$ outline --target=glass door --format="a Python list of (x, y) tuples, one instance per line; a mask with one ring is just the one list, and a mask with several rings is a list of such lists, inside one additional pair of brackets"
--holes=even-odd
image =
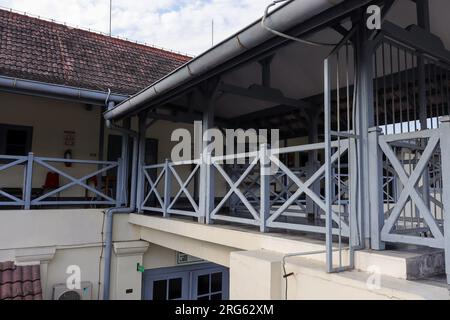
[(146, 289), (144, 293), (144, 299), (147, 300), (165, 301), (166, 300), (189, 300), (189, 274), (185, 272), (178, 272), (176, 273), (162, 274), (158, 276), (146, 277), (144, 280)]
[(146, 300), (210, 300), (229, 300), (229, 272), (227, 268), (212, 264), (201, 264), (190, 265), (146, 270), (143, 277), (143, 299)]
[(228, 300), (228, 283), (229, 285), (228, 276), (228, 270), (224, 268), (208, 268), (210, 269), (200, 270), (192, 272), (192, 276), (191, 297), (192, 300)]

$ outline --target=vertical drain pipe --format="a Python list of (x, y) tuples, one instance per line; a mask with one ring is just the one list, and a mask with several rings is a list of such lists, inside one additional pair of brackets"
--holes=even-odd
[(136, 190), (137, 170), (138, 140), (136, 136), (133, 139), (132, 176), (131, 182), (130, 203), (129, 207), (125, 207), (111, 208), (105, 212), (106, 216), (106, 229), (105, 250), (104, 273), (103, 300), (109, 300), (110, 292), (111, 263), (112, 253), (113, 231), (113, 219), (114, 215), (119, 214), (126, 214), (133, 213), (136, 209)]
[[(110, 298), (111, 263), (112, 257), (113, 229), (113, 220), (115, 214), (128, 214), (134, 212), (136, 209), (136, 199), (137, 177), (138, 165), (137, 161), (138, 155), (138, 134), (134, 131), (116, 126), (109, 121), (106, 122), (108, 128), (118, 130), (127, 136), (129, 135), (133, 137), (133, 145), (132, 166), (131, 179), (130, 202), (129, 207), (119, 207), (107, 209), (105, 213), (106, 217), (105, 257), (104, 266), (103, 295), (103, 300), (109, 300)], [(124, 176), (124, 183), (127, 183)], [(109, 107), (111, 107), (110, 103)]]

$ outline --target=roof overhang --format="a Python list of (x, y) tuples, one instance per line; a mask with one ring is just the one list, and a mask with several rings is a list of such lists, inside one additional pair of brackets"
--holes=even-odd
[[(174, 71), (137, 94), (104, 113), (105, 120), (117, 120), (139, 112), (143, 109), (160, 104), (185, 89), (194, 86), (200, 82), (249, 60), (261, 53), (278, 47), (291, 41), (277, 36), (262, 28), (260, 20), (257, 21), (235, 34)], [(307, 35), (322, 26), (331, 23), (357, 9), (375, 0), (303, 0), (301, 1), (291, 1), (273, 11), (267, 19), (267, 23), (271, 28), (297, 36)]]

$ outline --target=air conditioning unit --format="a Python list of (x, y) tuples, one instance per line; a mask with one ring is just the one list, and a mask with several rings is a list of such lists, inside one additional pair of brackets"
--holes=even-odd
[(81, 289), (68, 289), (66, 284), (57, 284), (53, 286), (53, 300), (92, 300), (92, 282), (81, 282)]

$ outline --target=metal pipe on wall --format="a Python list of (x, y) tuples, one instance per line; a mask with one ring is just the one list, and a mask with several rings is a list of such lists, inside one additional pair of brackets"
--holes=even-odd
[(106, 99), (113, 102), (120, 103), (129, 97), (126, 95), (120, 95), (94, 90), (72, 87), (63, 85), (53, 84), (23, 79), (0, 76), (0, 88), (6, 91), (33, 94), (43, 96), (55, 97), (78, 100), (99, 105), (104, 105)]
[[(103, 300), (109, 300), (110, 298), (111, 265), (112, 255), (113, 233), (113, 227), (114, 215), (119, 214), (128, 214), (134, 212), (136, 209), (137, 180), (138, 164), (137, 162), (138, 158), (139, 146), (138, 139), (139, 137), (137, 132), (130, 130), (130, 129), (127, 123), (125, 128), (118, 126), (109, 121), (106, 121), (106, 126), (110, 129), (120, 131), (124, 136), (122, 148), (123, 156), (128, 159), (129, 148), (128, 147), (128, 136), (133, 136), (133, 153), (132, 158), (131, 181), (130, 198), (128, 207), (119, 207), (106, 210), (105, 247), (104, 275), (103, 288)], [(124, 179), (121, 179), (122, 183), (126, 183), (125, 174), (126, 170), (122, 170), (122, 175)], [(109, 108), (114, 107), (114, 102), (107, 102)], [(122, 188), (117, 190), (123, 190)]]
[(130, 203), (129, 207), (121, 207), (108, 209), (105, 213), (106, 217), (106, 224), (105, 233), (106, 237), (105, 242), (105, 253), (104, 270), (103, 293), (103, 300), (109, 300), (110, 298), (111, 263), (112, 257), (113, 231), (113, 221), (114, 215), (119, 214), (128, 214), (134, 212), (136, 208), (136, 189), (137, 173), (138, 143), (138, 137), (134, 135), (133, 140), (132, 175), (131, 184), (130, 199)]

